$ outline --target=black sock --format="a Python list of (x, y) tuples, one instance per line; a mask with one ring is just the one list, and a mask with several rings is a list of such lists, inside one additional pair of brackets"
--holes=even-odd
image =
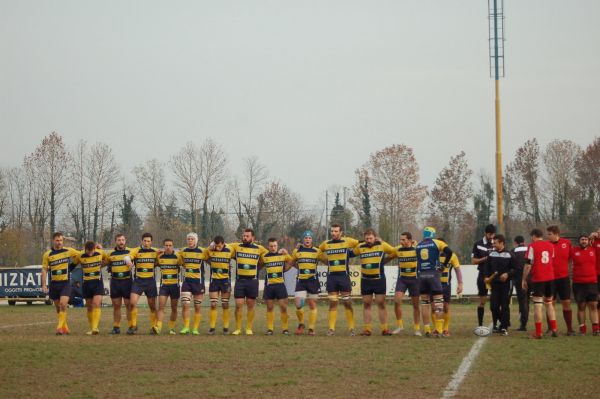
[(481, 326), (483, 325), (484, 307), (482, 306), (478, 306), (477, 311), (478, 320), (479, 326)]

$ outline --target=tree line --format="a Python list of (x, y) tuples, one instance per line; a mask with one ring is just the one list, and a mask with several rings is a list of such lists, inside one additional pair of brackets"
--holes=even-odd
[[(338, 222), (352, 235), (359, 237), (366, 228), (375, 227), (383, 239), (396, 244), (402, 231), (419, 232), (424, 225), (433, 225), (460, 255), (463, 261), (469, 261), (471, 243), (482, 235), (485, 225), (495, 222), (495, 196), (493, 175), (486, 171), (473, 172), (464, 151), (451, 156), (448, 163), (439, 173), (432, 188), (421, 184), (418, 164), (412, 148), (403, 144), (395, 144), (372, 153), (354, 173), (354, 184), (350, 187), (328, 187), (329, 203), (308, 204), (302, 196), (276, 177), (254, 156), (244, 159), (241, 173), (235, 175), (228, 167), (227, 153), (220, 144), (209, 137), (201, 143), (187, 142), (169, 159), (148, 159), (127, 172), (122, 170), (109, 144), (82, 141), (69, 147), (61, 135), (53, 131), (39, 143), (20, 165), (0, 168), (0, 266), (39, 264), (40, 253), (48, 246), (50, 232), (60, 230), (72, 239), (74, 246), (91, 239), (110, 246), (115, 233), (124, 233), (135, 246), (142, 231), (151, 231), (157, 240), (169, 237), (182, 244), (188, 231), (197, 231), (203, 243), (219, 233), (231, 241), (239, 236), (243, 228), (252, 227), (261, 242), (272, 236), (291, 248), (304, 230), (312, 229), (320, 240), (326, 238), (327, 224)], [(554, 140), (542, 149), (535, 138), (525, 141), (504, 169), (504, 186), (505, 232), (508, 237), (526, 233), (534, 225), (559, 224), (567, 236), (593, 230), (600, 222), (600, 138), (596, 138), (585, 148), (569, 140)]]

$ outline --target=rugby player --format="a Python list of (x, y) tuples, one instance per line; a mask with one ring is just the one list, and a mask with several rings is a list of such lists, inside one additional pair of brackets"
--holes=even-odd
[(152, 328), (155, 335), (161, 334), (166, 304), (170, 297), (171, 312), (168, 325), (170, 335), (176, 335), (175, 327), (177, 318), (177, 311), (179, 299), (181, 295), (179, 284), (179, 276), (180, 268), (184, 263), (184, 259), (181, 253), (175, 253), (173, 240), (168, 238), (163, 241), (163, 251), (158, 255), (157, 264), (160, 270), (161, 282), (159, 292), (159, 303), (156, 323)]
[(231, 283), (230, 262), (235, 253), (230, 247), (226, 246), (222, 236), (216, 236), (213, 240), (214, 246), (214, 250), (209, 250), (208, 261), (210, 268), (210, 274), (209, 293), (210, 301), (209, 324), (209, 335), (214, 335), (217, 321), (217, 305), (220, 297), (223, 314), (222, 313), (223, 323), (223, 334), (229, 334), (230, 315), (229, 302), (231, 294)]
[(600, 229), (599, 227), (598, 231), (592, 233), (590, 238), (592, 239), (592, 246), (594, 247), (596, 255), (596, 272), (598, 280), (599, 300), (599, 305), (598, 309), (599, 319), (600, 317)]
[[(423, 240), (416, 245), (417, 265), (417, 272), (419, 280), (419, 284), (421, 305), (421, 313), (423, 320), (425, 337), (429, 337), (432, 335), (430, 322), (431, 304), (431, 298), (433, 299), (434, 309), (436, 318), (435, 323), (434, 337), (441, 337), (443, 329), (443, 293), (440, 279), (442, 270), (446, 267), (451, 258), (453, 253), (446, 243), (435, 239), (436, 230), (432, 227), (425, 227), (423, 234)], [(445, 254), (446, 263), (440, 264), (440, 255)]]
[[(567, 335), (571, 336), (575, 335), (572, 325), (571, 294), (571, 284), (569, 276), (569, 261), (571, 250), (571, 244), (570, 240), (561, 237), (559, 227), (555, 225), (547, 226), (547, 235), (550, 243), (554, 244), (554, 251), (555, 255), (553, 263), (554, 267), (554, 276), (555, 302), (560, 298), (562, 309), (563, 317), (567, 327)], [(548, 319), (548, 330), (550, 330), (549, 325)]]
[[(208, 260), (208, 250), (198, 247), (198, 235), (192, 231), (186, 236), (187, 247), (177, 252), (183, 258), (184, 278), (181, 289), (182, 316), (183, 320), (183, 327), (179, 334), (190, 334), (190, 306), (193, 298), (194, 308), (194, 319), (191, 331), (192, 335), (199, 335), (199, 328), (201, 321), (201, 304), (205, 290), (204, 273), (204, 266), (203, 261)], [(170, 302), (173, 303), (173, 297)]]
[(531, 338), (536, 339), (542, 339), (542, 326), (543, 308), (545, 307), (547, 315), (550, 321), (551, 337), (557, 337), (557, 325), (553, 303), (554, 289), (554, 268), (553, 264), (554, 254), (554, 245), (548, 242), (543, 240), (543, 233), (540, 229), (536, 228), (531, 231), (532, 241), (527, 250), (526, 263), (524, 267), (522, 281), (522, 286), (524, 290), (528, 289), (527, 279), (530, 273), (532, 274), (531, 283), (532, 298), (534, 305), (534, 311), (535, 333)]
[(268, 238), (268, 253), (261, 255), (261, 262), (265, 270), (265, 286), (263, 294), (263, 298), (266, 302), (267, 310), (266, 316), (267, 322), (267, 330), (266, 335), (273, 335), (274, 327), (274, 310), (275, 300), (277, 301), (280, 309), (281, 325), (283, 335), (289, 335), (287, 306), (288, 302), (288, 296), (284, 280), (284, 272), (288, 270), (291, 266), (292, 258), (285, 249), (279, 250), (277, 239), (273, 238)]
[[(479, 327), (483, 325), (484, 314), (486, 299), (488, 295), (488, 290), (484, 280), (487, 275), (487, 266), (486, 262), (489, 254), (493, 249), (492, 240), (496, 232), (495, 225), (490, 224), (485, 227), (484, 237), (475, 243), (472, 250), (471, 263), (477, 265), (478, 273), (477, 282), (479, 301), (479, 305), (477, 309), (478, 323)], [(492, 315), (494, 330), (497, 330), (497, 316), (492, 312)]]
[(298, 270), (295, 292), (295, 298), (296, 314), (298, 318), (298, 326), (296, 330), (296, 335), (300, 335), (304, 333), (305, 326), (304, 317), (304, 305), (305, 299), (308, 304), (309, 309), (308, 326), (308, 335), (314, 336), (317, 317), (317, 301), (320, 290), (319, 282), (317, 276), (317, 266), (322, 256), (321, 250), (313, 246), (313, 235), (312, 231), (308, 230), (302, 234), (302, 243), (292, 252), (293, 264)]
[(328, 273), (326, 287), (328, 293), (329, 305), (329, 329), (327, 335), (331, 336), (335, 334), (338, 301), (340, 295), (344, 306), (350, 335), (355, 336), (355, 324), (351, 298), (352, 287), (349, 272), (349, 259), (352, 255), (352, 250), (358, 246), (359, 242), (355, 239), (347, 237), (343, 237), (343, 232), (340, 224), (335, 223), (331, 225), (330, 231), (331, 239), (323, 242), (318, 249), (323, 253), (328, 265)]
[(387, 311), (385, 307), (386, 283), (386, 279), (384, 269), (384, 262), (393, 259), (396, 255), (396, 249), (384, 241), (377, 239), (377, 234), (373, 229), (369, 228), (364, 233), (364, 242), (353, 249), (353, 256), (359, 257), (361, 266), (361, 293), (363, 300), (363, 315), (364, 325), (361, 336), (368, 336), (372, 335), (372, 319), (371, 308), (374, 296), (377, 307), (381, 333), (384, 336), (392, 335), (388, 327)]
[(523, 289), (521, 284), (526, 252), (528, 247), (524, 245), (524, 240), (523, 236), (519, 235), (514, 238), (515, 248), (510, 252), (512, 252), (516, 262), (516, 270), (513, 276), (512, 284), (515, 288), (519, 305), (519, 312), (520, 326), (517, 331), (527, 331), (527, 325), (529, 313), (529, 292)]
[(142, 242), (141, 246), (131, 250), (131, 256), (135, 263), (135, 277), (132, 284), (130, 301), (131, 313), (131, 327), (126, 331), (129, 336), (137, 332), (137, 305), (141, 295), (146, 294), (150, 315), (151, 334), (155, 333), (156, 317), (156, 296), (158, 295), (155, 277), (155, 268), (157, 264), (158, 251), (152, 247), (153, 234), (147, 233), (142, 234)]
[[(58, 231), (52, 234), (52, 244), (50, 249), (43, 254), (41, 277), (42, 290), (53, 301), (57, 314), (58, 323), (57, 321), (56, 335), (65, 335), (70, 333), (67, 321), (67, 309), (70, 296), (70, 277), (69, 268), (73, 258), (78, 256), (79, 252), (72, 248), (64, 247), (64, 235)], [(50, 273), (49, 289), (47, 284), (48, 278), (48, 271)]]
[(578, 307), (578, 312), (579, 332), (583, 335), (587, 334), (587, 329), (585, 319), (585, 314), (586, 306), (589, 311), (592, 328), (592, 332), (594, 336), (600, 335), (600, 329), (597, 309), (598, 303), (598, 277), (596, 273), (596, 252), (594, 247), (590, 246), (590, 241), (588, 235), (582, 234), (579, 238), (579, 245), (571, 249), (571, 258), (573, 266), (572, 270), (573, 284), (573, 291)]
[(126, 247), (126, 237), (122, 234), (115, 235), (115, 248), (106, 253), (108, 260), (108, 268), (111, 277), (110, 284), (110, 295), (113, 308), (113, 327), (110, 334), (120, 334), (121, 310), (121, 305), (125, 305), (127, 319), (129, 329), (133, 328), (131, 313), (130, 298), (132, 283), (132, 275), (131, 271), (133, 266), (131, 249)]
[[(445, 255), (440, 253), (440, 262), (445, 265), (446, 265), (442, 271), (440, 279), (442, 287), (444, 304), (443, 327), (442, 335), (446, 338), (450, 336), (449, 328), (451, 316), (450, 311), (450, 304), (452, 288), (451, 272), (454, 271), (457, 281), (457, 295), (461, 294), (463, 290), (463, 282), (462, 273), (460, 269), (460, 263), (456, 254), (454, 252), (449, 262), (446, 262)], [(435, 313), (432, 313), (432, 316), (435, 322)], [(440, 241), (445, 242), (444, 238), (439, 238)]]
[(84, 245), (84, 251), (80, 252), (73, 263), (81, 265), (83, 276), (83, 280), (82, 293), (85, 300), (87, 311), (87, 316), (90, 329), (85, 335), (95, 335), (99, 334), (99, 324), (101, 316), (101, 309), (102, 297), (104, 294), (104, 289), (101, 271), (101, 267), (108, 263), (108, 256), (101, 250), (101, 246), (92, 241), (87, 241)]
[(412, 234), (409, 232), (402, 232), (400, 238), (400, 245), (396, 248), (399, 268), (394, 301), (395, 301), (394, 308), (396, 319), (396, 327), (391, 334), (399, 334), (404, 330), (404, 326), (402, 316), (402, 307), (401, 309), (402, 300), (407, 291), (410, 296), (413, 309), (413, 327), (415, 335), (421, 336), (420, 325), (420, 313), (419, 294), (420, 296), (417, 274), (417, 262), (415, 246), (413, 242)]

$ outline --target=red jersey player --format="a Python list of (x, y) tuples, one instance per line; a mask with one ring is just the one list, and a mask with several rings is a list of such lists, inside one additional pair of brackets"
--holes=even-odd
[(575, 334), (572, 327), (571, 292), (571, 286), (569, 276), (569, 259), (572, 246), (570, 240), (560, 237), (560, 231), (559, 227), (555, 225), (547, 226), (547, 235), (549, 240), (554, 246), (554, 252), (555, 256), (553, 261), (554, 269), (554, 278), (555, 299), (560, 299), (562, 307), (562, 312), (567, 328), (567, 335), (571, 336)]
[(589, 309), (592, 326), (593, 335), (599, 335), (600, 333), (598, 314), (597, 310), (598, 298), (598, 281), (596, 269), (596, 264), (597, 260), (595, 248), (589, 245), (590, 241), (587, 235), (584, 234), (579, 237), (579, 246), (575, 247), (571, 251), (571, 258), (573, 265), (572, 273), (573, 281), (573, 292), (578, 305), (578, 320), (580, 325), (579, 330), (582, 335), (586, 334), (585, 313), (586, 306)]
[(557, 337), (557, 327), (555, 313), (553, 304), (554, 286), (554, 268), (553, 264), (554, 254), (554, 248), (553, 244), (543, 240), (543, 232), (536, 228), (531, 231), (532, 242), (527, 249), (526, 262), (523, 273), (522, 282), (523, 289), (527, 290), (527, 278), (530, 272), (532, 276), (532, 298), (534, 305), (535, 334), (531, 337), (537, 339), (542, 339), (542, 321), (543, 307), (545, 306), (547, 315), (550, 322), (550, 327), (553, 337)]

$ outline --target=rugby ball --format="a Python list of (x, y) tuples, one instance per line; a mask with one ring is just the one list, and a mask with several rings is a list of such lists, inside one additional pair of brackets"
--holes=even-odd
[(473, 331), (474, 334), (480, 337), (486, 337), (490, 335), (491, 333), (491, 331), (489, 327), (483, 326), (477, 326)]

